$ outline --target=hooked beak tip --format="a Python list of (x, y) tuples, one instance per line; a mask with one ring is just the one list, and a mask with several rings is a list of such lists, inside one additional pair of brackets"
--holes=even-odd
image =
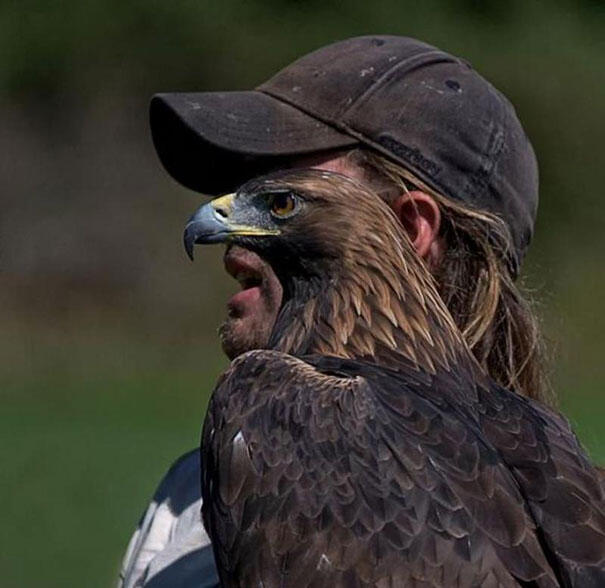
[(189, 258), (193, 261), (194, 257), (193, 251), (196, 244), (201, 243), (211, 243), (223, 241), (225, 236), (230, 230), (225, 218), (217, 214), (215, 207), (211, 203), (207, 203), (199, 208), (190, 218), (185, 227), (183, 238), (183, 242), (185, 250)]
[(186, 253), (191, 262), (195, 261), (194, 260), (193, 245), (187, 242), (185, 242), (185, 247)]
[(190, 222), (186, 227), (183, 236), (183, 242), (184, 248), (188, 257), (192, 261), (194, 261), (194, 247), (196, 240), (197, 236), (194, 230), (193, 231)]

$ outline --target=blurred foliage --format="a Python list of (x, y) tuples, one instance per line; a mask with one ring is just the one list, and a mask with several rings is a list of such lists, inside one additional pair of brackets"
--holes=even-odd
[(604, 320), (601, 308), (605, 284), (601, 202), (605, 171), (602, 143), (605, 113), (605, 2), (601, 0), (451, 0), (348, 2), (329, 0), (202, 1), (10, 0), (0, 5), (0, 146), (1, 208), (0, 223), (0, 350), (2, 493), (6, 514), (0, 548), (3, 586), (106, 586), (113, 583), (126, 542), (147, 499), (170, 461), (197, 443), (204, 404), (223, 363), (214, 333), (228, 292), (236, 288), (221, 271), (219, 250), (207, 250), (193, 267), (187, 263), (179, 243), (183, 222), (201, 198), (177, 186), (160, 168), (149, 140), (147, 106), (150, 95), (157, 91), (250, 89), (305, 52), (340, 38), (377, 32), (415, 36), (466, 58), (513, 101), (536, 149), (541, 167), (541, 204), (535, 240), (525, 267), (524, 281), (534, 293), (556, 356), (554, 382), (564, 408), (596, 459), (605, 460), (605, 439), (600, 428), (605, 414)]

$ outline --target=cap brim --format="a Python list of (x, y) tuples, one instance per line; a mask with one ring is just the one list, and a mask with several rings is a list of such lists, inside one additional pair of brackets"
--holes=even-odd
[(174, 93), (154, 95), (150, 107), (150, 123), (154, 144), (162, 164), (172, 177), (186, 187), (206, 194), (217, 194), (232, 190), (248, 179), (276, 167), (282, 158), (353, 146), (359, 141), (310, 116), (294, 107), (259, 91), (236, 92)]

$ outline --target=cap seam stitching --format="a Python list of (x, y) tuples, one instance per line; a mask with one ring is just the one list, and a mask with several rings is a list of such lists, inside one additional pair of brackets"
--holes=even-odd
[(347, 131), (348, 127), (338, 121), (328, 121), (323, 117), (304, 108), (290, 100), (281, 96), (276, 95), (265, 89), (257, 88), (255, 91), (265, 94), (276, 100), (294, 108), (300, 111), (306, 115), (327, 125), (339, 131)]
[[(473, 173), (469, 175), (464, 185), (464, 190), (468, 192), (472, 196), (474, 200), (484, 195), (492, 179), (498, 161), (506, 143), (507, 134), (504, 127), (501, 123), (503, 106), (497, 95), (500, 114), (500, 120), (495, 123), (493, 128), (490, 133), (487, 146), (486, 155), (482, 157), (479, 166)], [(473, 184), (473, 181), (479, 178), (484, 171), (485, 173), (485, 178), (482, 184), (478, 182)]]
[(440, 55), (441, 59), (435, 63), (447, 62), (456, 63), (462, 63), (459, 59), (437, 50), (427, 52), (418, 54), (410, 58), (404, 60), (394, 65), (386, 71), (359, 96), (350, 104), (343, 108), (335, 114), (335, 120), (328, 121), (322, 116), (303, 107), (286, 97), (276, 94), (271, 90), (263, 87), (265, 83), (255, 89), (255, 91), (261, 92), (289, 105), (294, 107), (308, 115), (326, 124), (337, 127), (342, 125), (348, 128), (342, 120), (343, 117), (361, 101), (378, 89), (384, 80), (405, 65), (411, 66), (408, 73), (423, 65), (424, 60), (428, 57)]
[(460, 62), (456, 58), (447, 54), (437, 50), (427, 52), (418, 54), (397, 63), (387, 70), (351, 103), (339, 111), (336, 116), (340, 119), (345, 117), (352, 109), (365, 100), (379, 89), (387, 79), (396, 72), (403, 68), (407, 74), (411, 72), (426, 64), (427, 59), (431, 57), (441, 57), (439, 59), (430, 63), (439, 63), (448, 62), (455, 63)]

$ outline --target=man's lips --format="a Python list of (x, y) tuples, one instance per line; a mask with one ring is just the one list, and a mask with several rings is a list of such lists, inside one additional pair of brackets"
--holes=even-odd
[(253, 305), (257, 305), (260, 299), (262, 294), (264, 262), (255, 254), (244, 249), (230, 247), (226, 252), (224, 258), (224, 263), (226, 271), (238, 281), (241, 287), (241, 291), (237, 293), (228, 301), (227, 305), (230, 316), (240, 317), (250, 311), (254, 311)]

